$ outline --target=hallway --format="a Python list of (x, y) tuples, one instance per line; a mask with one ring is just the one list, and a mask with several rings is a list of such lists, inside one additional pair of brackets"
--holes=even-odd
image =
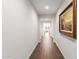
[[(77, 46), (76, 29), (76, 0), (1, 0), (3, 1), (2, 4), (2, 58), (5, 59), (77, 59)], [(64, 11), (65, 10), (67, 11)]]
[(54, 43), (52, 39), (50, 37), (48, 33), (45, 33), (45, 35), (40, 43), (38, 43), (38, 44), (34, 51), (29, 59), (64, 59), (63, 55), (62, 55), (57, 46), (56, 43)]

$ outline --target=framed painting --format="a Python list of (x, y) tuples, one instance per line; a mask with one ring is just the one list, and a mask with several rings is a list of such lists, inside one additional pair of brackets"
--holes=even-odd
[(76, 1), (75, 0), (69, 4), (59, 16), (59, 32), (64, 34), (73, 38), (76, 38), (77, 35), (76, 34), (77, 30), (76, 29), (77, 25), (76, 27), (77, 21), (76, 23), (77, 18), (77, 14), (76, 10), (77, 12), (76, 5), (75, 1), (76, 3)]

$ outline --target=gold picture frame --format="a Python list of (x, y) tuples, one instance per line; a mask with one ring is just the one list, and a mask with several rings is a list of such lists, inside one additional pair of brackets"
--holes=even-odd
[(63, 12), (59, 15), (59, 32), (64, 34), (73, 38), (76, 38), (77, 34), (76, 36), (77, 29), (76, 31), (76, 27), (77, 21), (76, 23), (77, 19), (77, 14), (76, 10), (77, 12), (76, 6), (76, 2), (75, 4), (76, 0), (74, 0), (74, 1), (70, 3), (67, 7), (68, 8), (65, 8)]

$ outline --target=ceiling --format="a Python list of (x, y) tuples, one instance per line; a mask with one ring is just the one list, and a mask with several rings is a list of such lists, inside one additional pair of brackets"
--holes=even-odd
[(57, 11), (61, 4), (62, 4), (63, 0), (30, 0), (30, 1), (38, 13), (43, 15), (47, 15), (56, 14)]

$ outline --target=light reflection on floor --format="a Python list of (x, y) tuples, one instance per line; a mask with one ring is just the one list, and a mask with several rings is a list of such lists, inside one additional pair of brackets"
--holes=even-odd
[(52, 39), (51, 40), (50, 36), (48, 32), (46, 32), (43, 38), (42, 43), (42, 52), (45, 52), (41, 54), (45, 55), (44, 56), (48, 57), (50, 54), (48, 53), (51, 53), (52, 49), (51, 51)]
[(45, 47), (49, 47), (51, 43), (51, 40), (48, 32), (46, 32), (43, 38), (43, 41), (42, 42)]

